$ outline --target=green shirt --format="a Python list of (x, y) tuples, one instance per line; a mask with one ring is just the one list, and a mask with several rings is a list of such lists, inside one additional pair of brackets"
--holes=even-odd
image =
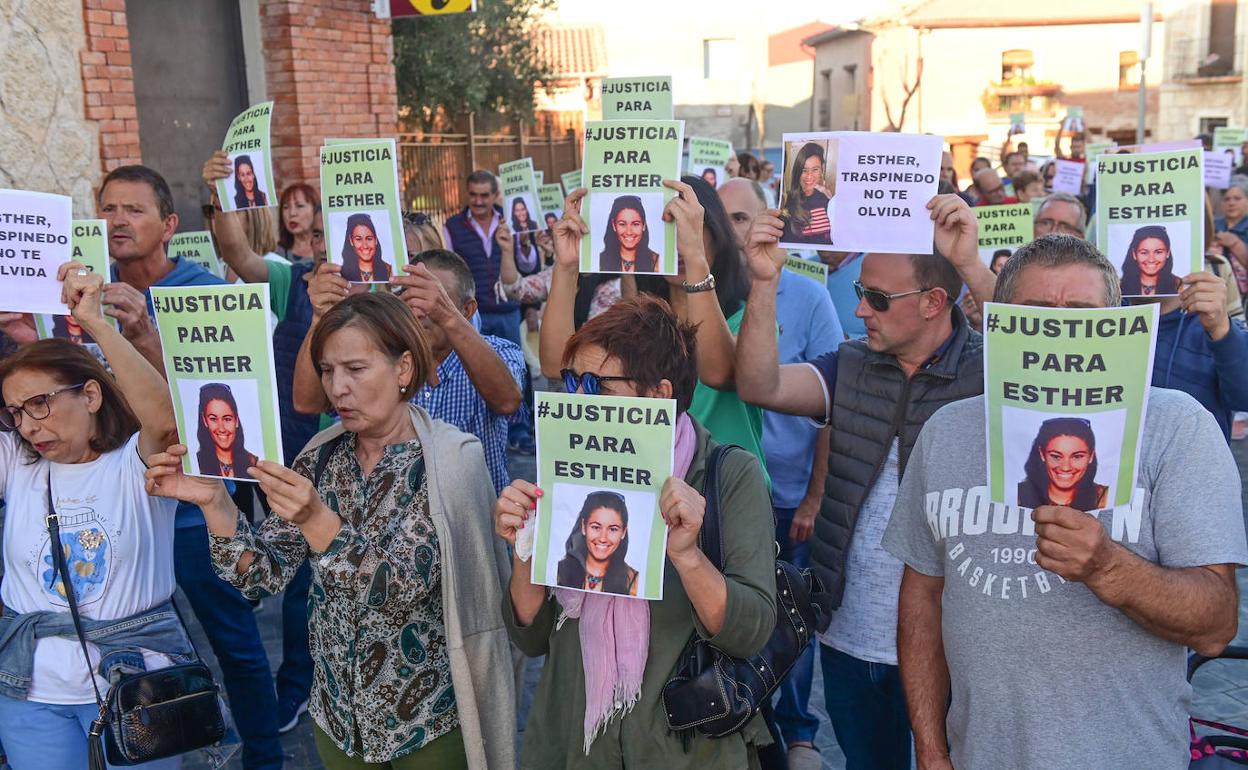
[(285, 320), (288, 305), (289, 293), (292, 280), (291, 263), (265, 259), (268, 270), (268, 283), (270, 291), (270, 305), (279, 322)]
[[(529, 626), (517, 626), (508, 590), (503, 592), (503, 618), (513, 643), (528, 656), (547, 655), (524, 732), (521, 765), (522, 770), (629, 768), (688, 770), (707, 768), (744, 768), (750, 765), (750, 743), (769, 740), (766, 726), (758, 716), (740, 733), (714, 740), (694, 733), (686, 749), (668, 726), (661, 698), (662, 688), (673, 673), (690, 636), (696, 631), (729, 655), (747, 657), (757, 653), (769, 639), (777, 623), (773, 547), (759, 547), (774, 540), (770, 497), (757, 463), (740, 451), (727, 454), (720, 468), (720, 514), (727, 601), (722, 629), (712, 637), (699, 622), (677, 571), (666, 561), (663, 600), (651, 601), (648, 651), (639, 700), (627, 715), (611, 720), (593, 743), (588, 757), (583, 753), (585, 686), (578, 619), (569, 619), (556, 629), (561, 608), (552, 593)], [(703, 490), (706, 461), (714, 444), (706, 430), (695, 422), (697, 450), (684, 480), (696, 489)]]
[[(698, 380), (688, 413), (707, 429), (718, 443), (738, 445), (755, 455), (758, 459), (769, 488), (771, 483), (762, 446), (763, 420), (761, 408), (743, 403), (735, 390), (717, 390)], [(745, 310), (744, 305), (726, 321), (734, 337), (738, 334)]]

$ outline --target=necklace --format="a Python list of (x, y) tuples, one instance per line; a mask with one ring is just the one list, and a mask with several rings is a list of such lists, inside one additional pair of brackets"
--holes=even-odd
[(603, 577), (590, 574), (587, 573), (586, 578), (586, 582), (588, 590), (600, 590), (603, 581)]
[(233, 468), (232, 463), (220, 463), (221, 471), (221, 475), (225, 477), (233, 477)]

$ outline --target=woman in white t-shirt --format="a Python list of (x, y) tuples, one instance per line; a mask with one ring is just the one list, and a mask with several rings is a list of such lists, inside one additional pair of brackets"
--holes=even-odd
[[(89, 352), (65, 340), (49, 339), (31, 343), (0, 362), (0, 491), (5, 503), (3, 542), (4, 578), (0, 588), (4, 609), (0, 622), (0, 738), (13, 770), (81, 770), (88, 766), (88, 728), (98, 713), (90, 670), (101, 693), (106, 692), (110, 675), (163, 667), (194, 655), (170, 602), (175, 587), (173, 549), (175, 501), (145, 494), (143, 458), (177, 440), (172, 402), (163, 378), (101, 313), (103, 277), (69, 261), (58, 270), (65, 301), (77, 322), (95, 339), (114, 370), (110, 375)], [(51, 493), (77, 601), (88, 637), (91, 665), (85, 661), (69, 615), (64, 586), (53, 566), (46, 521)], [(177, 757), (142, 767), (177, 767)]]

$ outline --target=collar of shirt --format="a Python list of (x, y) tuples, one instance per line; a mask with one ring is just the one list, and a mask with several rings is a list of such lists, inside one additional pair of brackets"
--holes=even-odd
[(501, 220), (499, 210), (495, 209), (492, 212), (492, 216), (488, 232), (483, 231), (478, 221), (472, 215), (470, 210), (466, 211), (465, 214), (468, 224), (478, 235), (481, 239), (484, 251), (487, 256), (492, 252), (492, 244), (495, 233)]

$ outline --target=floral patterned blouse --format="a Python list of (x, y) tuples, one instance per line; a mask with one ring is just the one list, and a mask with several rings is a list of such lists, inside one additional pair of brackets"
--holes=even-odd
[[(458, 727), (443, 615), (439, 548), (430, 514), (424, 454), (418, 439), (388, 446), (371, 474), (365, 479), (355, 454), (356, 436), (348, 432), (332, 451), (318, 487), (322, 498), (343, 520), (342, 529), (323, 553), (312, 553), (297, 526), (271, 514), (257, 530), (241, 515), (234, 538), (211, 537), (211, 554), (219, 574), (250, 598), (270, 596), (284, 589), (305, 557), (311, 560), (313, 581), (309, 597), (310, 648), (315, 664), (310, 711), (315, 722), (342, 750), (370, 762), (385, 762), (410, 753)], [(299, 454), (293, 469), (312, 479), (320, 447)], [(247, 550), (256, 554), (247, 572), (238, 575), (236, 565)]]

